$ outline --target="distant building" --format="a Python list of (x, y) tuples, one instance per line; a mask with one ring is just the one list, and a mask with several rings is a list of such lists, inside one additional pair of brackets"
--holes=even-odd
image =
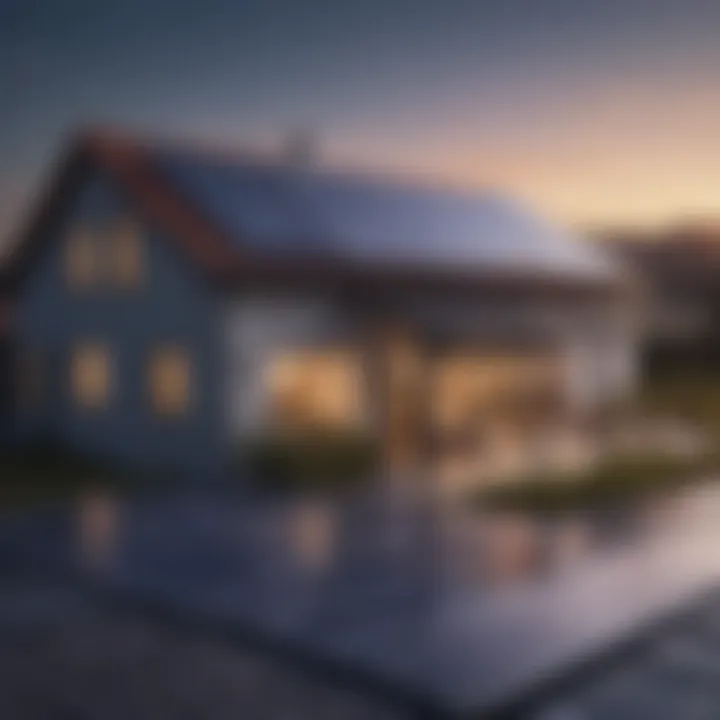
[(636, 338), (625, 280), (601, 252), (541, 222), (508, 200), (377, 178), (142, 141), (111, 133), (86, 133), (72, 142), (11, 257), (18, 376), (17, 424), (23, 436), (42, 433), (125, 461), (203, 471), (220, 470), (238, 443), (270, 431), (315, 427), (369, 428), (379, 434), (390, 458), (418, 457), (424, 453), (484, 452), (489, 430), (505, 427), (502, 442), (523, 442), (549, 421), (573, 423), (592, 416), (605, 404), (632, 391), (636, 377)]
[(643, 314), (644, 358), (650, 371), (681, 371), (689, 366), (701, 369), (714, 369), (720, 361), (720, 227), (699, 224), (673, 227), (657, 232), (609, 233), (601, 240), (603, 246), (631, 271), (637, 282), (643, 286)]

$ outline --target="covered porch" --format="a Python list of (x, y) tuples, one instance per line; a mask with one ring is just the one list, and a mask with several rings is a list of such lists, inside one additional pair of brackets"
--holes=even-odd
[(268, 422), (289, 432), (313, 429), (355, 431), (371, 434), (380, 443), (381, 473), (395, 479), (429, 474), (449, 491), (461, 485), (497, 480), (508, 474), (522, 472), (529, 462), (537, 462), (544, 452), (558, 459), (558, 445), (565, 441), (564, 454), (570, 454), (569, 437), (576, 430), (579, 418), (568, 402), (562, 353), (552, 346), (535, 343), (473, 343), (444, 340), (396, 329), (376, 333), (362, 344), (327, 344), (285, 350), (277, 355), (267, 369), (269, 404)]

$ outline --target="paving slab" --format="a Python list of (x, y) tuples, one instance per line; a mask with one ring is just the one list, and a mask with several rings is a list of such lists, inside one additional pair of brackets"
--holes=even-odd
[[(238, 629), (251, 629), (311, 657), (347, 670), (450, 713), (497, 711), (590, 660), (608, 652), (720, 585), (720, 488), (708, 483), (663, 502), (657, 501), (614, 516), (571, 518), (552, 522), (511, 517), (483, 517), (462, 508), (320, 502), (274, 505), (180, 498), (118, 505), (114, 542), (104, 541), (103, 554), (80, 553), (93, 561), (87, 572), (106, 590), (158, 604)], [(73, 542), (86, 544), (93, 539), (79, 530)]]

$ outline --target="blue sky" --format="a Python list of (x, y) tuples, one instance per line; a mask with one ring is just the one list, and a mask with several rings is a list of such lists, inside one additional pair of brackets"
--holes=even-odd
[(327, 162), (373, 165), (429, 173), (451, 182), (506, 189), (567, 222), (653, 222), (685, 213), (720, 213), (720, 86), (715, 79), (720, 65), (720, 2), (703, 0), (373, 0), (350, 2), (344, 0), (0, 0), (0, 237), (14, 228), (65, 135), (78, 124), (102, 122), (241, 145), (272, 147), (294, 126), (315, 126)]

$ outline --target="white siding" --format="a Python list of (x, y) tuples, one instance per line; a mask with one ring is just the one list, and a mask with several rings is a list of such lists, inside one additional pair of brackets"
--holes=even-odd
[[(610, 307), (580, 307), (570, 304), (564, 307), (543, 308), (536, 303), (510, 302), (494, 305), (432, 303), (427, 301), (406, 309), (409, 317), (453, 330), (473, 341), (493, 340), (501, 329), (505, 338), (515, 336), (520, 340), (529, 333), (556, 350), (563, 366), (565, 391), (570, 404), (580, 411), (590, 410), (598, 404), (632, 392), (637, 378), (637, 334), (627, 316)], [(267, 404), (265, 372), (273, 357), (283, 351), (335, 340), (347, 335), (349, 328), (332, 301), (318, 298), (264, 297), (258, 296), (234, 300), (228, 304), (226, 318), (228, 371), (227, 414), (229, 432), (236, 437), (261, 428), (266, 418)]]
[(572, 405), (580, 410), (590, 409), (598, 405), (627, 396), (632, 393), (638, 383), (638, 337), (629, 319), (608, 314), (599, 321), (592, 322), (569, 331), (566, 337), (564, 356), (568, 397)]
[(291, 298), (249, 297), (232, 301), (226, 310), (226, 338), (228, 365), (227, 419), (231, 436), (236, 436), (251, 433), (261, 427), (266, 417), (267, 403), (265, 372), (274, 355), (283, 350), (311, 345), (335, 337), (339, 324), (333, 306), (327, 301), (305, 298)]
[(612, 301), (592, 305), (569, 302), (565, 305), (528, 301), (522, 299), (480, 303), (474, 302), (461, 303), (431, 302), (415, 298), (408, 302), (407, 311), (419, 321), (429, 322), (434, 326), (480, 342), (487, 340), (491, 346), (494, 338), (511, 339), (535, 338), (544, 346), (556, 349), (563, 367), (564, 387), (569, 404), (580, 412), (591, 410), (599, 404), (632, 393), (637, 381), (638, 343), (639, 334), (635, 314), (629, 305), (619, 305)]

